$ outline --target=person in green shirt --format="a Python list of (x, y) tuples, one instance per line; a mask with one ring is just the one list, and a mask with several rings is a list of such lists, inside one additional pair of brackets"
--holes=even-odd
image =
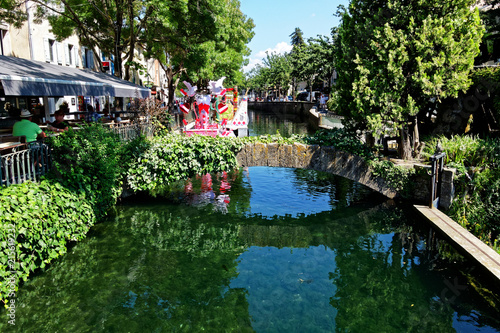
[(15, 123), (13, 127), (13, 131), (12, 136), (25, 136), (27, 143), (33, 142), (37, 140), (37, 138), (45, 138), (46, 135), (39, 126), (31, 121), (33, 115), (27, 110), (23, 109), (20, 114), (21, 120)]

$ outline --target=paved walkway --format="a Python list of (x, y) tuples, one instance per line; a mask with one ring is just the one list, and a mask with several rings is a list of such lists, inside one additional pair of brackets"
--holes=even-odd
[(468, 231), (439, 210), (429, 208), (428, 206), (414, 205), (414, 207), (436, 227), (449, 237), (452, 242), (464, 251), (465, 251), (480, 264), (493, 274), (496, 278), (500, 280), (500, 254), (499, 254)]

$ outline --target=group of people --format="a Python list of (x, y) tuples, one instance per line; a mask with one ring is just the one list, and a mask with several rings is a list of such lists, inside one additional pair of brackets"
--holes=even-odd
[[(33, 142), (46, 137), (47, 135), (33, 119), (34, 115), (28, 110), (24, 109), (19, 113), (20, 121), (17, 121), (14, 125), (12, 135), (15, 136), (25, 136), (27, 143)], [(64, 120), (65, 113), (63, 108), (61, 108), (53, 114), (55, 119), (53, 122), (46, 121), (48, 131), (56, 133), (61, 133), (68, 130), (69, 126)], [(108, 112), (105, 111), (103, 117), (94, 111), (93, 107), (89, 105), (89, 111), (86, 118), (87, 122), (94, 122), (106, 120), (120, 122), (121, 118), (119, 114), (114, 118), (112, 119)]]
[(111, 116), (107, 107), (103, 111), (103, 115), (101, 115), (97, 112), (96, 111), (92, 105), (88, 105), (87, 108), (87, 112), (85, 116), (85, 121), (90, 122), (100, 122), (98, 121), (105, 122), (112, 121), (112, 120), (118, 123), (122, 121), (122, 120), (119, 113), (114, 117)]
[[(13, 127), (13, 136), (25, 136), (27, 143), (33, 142), (38, 139), (42, 139), (47, 136), (45, 132), (41, 129), (39, 125), (32, 121), (33, 119), (33, 115), (30, 111), (23, 109), (20, 114), (21, 120), (15, 123)], [(57, 133), (63, 132), (68, 130), (68, 124), (64, 120), (64, 110), (59, 110), (54, 113), (55, 121), (49, 122), (47, 128), (51, 131)]]

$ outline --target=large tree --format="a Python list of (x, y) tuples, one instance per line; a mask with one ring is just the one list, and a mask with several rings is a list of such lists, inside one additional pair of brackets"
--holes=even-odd
[(149, 35), (148, 39), (147, 55), (158, 60), (167, 74), (169, 97), (169, 105), (173, 104), (174, 92), (181, 78), (201, 86), (206, 86), (209, 80), (219, 79), (222, 75), (228, 77), (226, 84), (235, 84), (242, 80), (243, 76), (239, 71), (244, 64), (244, 56), (249, 54), (247, 44), (253, 36), (253, 21), (241, 13), (239, 0), (215, 0), (179, 1), (149, 0), (156, 3), (155, 20), (150, 20), (147, 31)]
[[(102, 53), (108, 56), (114, 55), (115, 75), (128, 80), (130, 76), (130, 70), (134, 63), (134, 53), (139, 42), (140, 35), (144, 32), (145, 24), (154, 12), (154, 7), (146, 0), (32, 0), (31, 8), (35, 10), (35, 21), (46, 19), (50, 22), (52, 31), (58, 40), (63, 40), (74, 34), (79, 37), (81, 45), (93, 50), (95, 55)], [(21, 12), (27, 1), (21, 0), (10, 0), (2, 4), (2, 8), (8, 10), (0, 12), (0, 19), (6, 18), (9, 23), (18, 25), (27, 19), (27, 15), (17, 15), (15, 21), (10, 13)], [(101, 70), (103, 70), (100, 57), (96, 57)]]
[[(292, 67), (292, 75), (296, 80), (308, 82), (310, 93), (310, 101), (312, 101), (315, 96), (312, 96), (313, 84), (316, 82), (322, 82), (331, 78), (334, 68), (333, 49), (334, 51), (333, 44), (329, 37), (318, 35), (317, 38), (310, 38), (307, 43), (301, 44), (294, 47), (290, 55)], [(335, 38), (335, 34), (332, 34)]]
[(293, 47), (305, 45), (305, 42), (303, 38), (303, 33), (301, 29), (297, 27), (296, 27), (293, 33), (289, 36), (291, 39), (291, 44)]
[(268, 68), (267, 73), (268, 82), (270, 86), (278, 90), (278, 96), (286, 95), (291, 82), (291, 69), (290, 56), (287, 54), (279, 54), (274, 52), (270, 54), (266, 52), (266, 57), (263, 61), (264, 65)]
[[(294, 62), (294, 57), (295, 57), (294, 53), (298, 52), (299, 48), (305, 45), (305, 42), (303, 38), (303, 33), (301, 29), (297, 27), (296, 27), (293, 33), (291, 34), (290, 34), (292, 49), (290, 53), (291, 58), (289, 59)], [(295, 75), (297, 74), (292, 69), (292, 93), (294, 101), (296, 97), (296, 92), (297, 82), (298, 80)]]
[(479, 46), (484, 30), (477, 10), (471, 9), (476, 0), (450, 0), (446, 1), (430, 0), (409, 1), (405, 0), (352, 0), (348, 9), (340, 9), (342, 21), (340, 25), (335, 60), (339, 77), (329, 104), (330, 108), (356, 122), (358, 127), (367, 130), (376, 136), (386, 133), (400, 131), (401, 141), (401, 156), (409, 159), (419, 146), (418, 131), (418, 118), (427, 115), (431, 101), (438, 101), (448, 97), (456, 97), (460, 91), (466, 90), (471, 83), (468, 75), (473, 66), (474, 58), (478, 54)]

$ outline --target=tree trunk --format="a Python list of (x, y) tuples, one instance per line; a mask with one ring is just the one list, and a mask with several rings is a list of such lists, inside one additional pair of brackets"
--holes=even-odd
[(412, 160), (413, 158), (411, 140), (409, 130), (407, 125), (405, 125), (400, 131), (400, 136), (398, 144), (398, 152), (401, 159), (406, 160)]
[(172, 110), (173, 108), (175, 97), (175, 90), (176, 88), (174, 84), (173, 74), (173, 70), (169, 65), (166, 71), (166, 73), (168, 84), (168, 110)]
[(312, 84), (312, 80), (309, 80), (310, 91), (309, 94), (309, 101), (312, 102), (313, 102), (313, 98), (312, 93), (313, 89)]
[(418, 159), (419, 155), (420, 141), (419, 137), (418, 122), (418, 118), (416, 115), (413, 120), (413, 145), (413, 157)]

